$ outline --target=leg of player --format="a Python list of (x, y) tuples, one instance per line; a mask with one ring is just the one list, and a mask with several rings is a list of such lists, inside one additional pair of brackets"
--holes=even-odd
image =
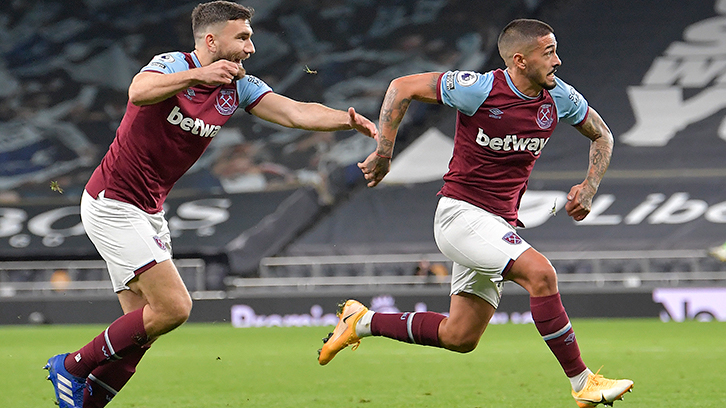
[(442, 314), (431, 312), (383, 313), (371, 312), (357, 300), (348, 300), (339, 312), (340, 319), (335, 329), (324, 341), (324, 346), (319, 352), (319, 363), (324, 366), (341, 350), (349, 345), (353, 345), (353, 351), (357, 348), (361, 338), (371, 336), (382, 336), (408, 343), (432, 346), (464, 353), (474, 350), (495, 310), (492, 305), (480, 297), (463, 292), (451, 296), (449, 318)]
[[(152, 339), (144, 346), (130, 353), (120, 360), (115, 360), (100, 366), (93, 370), (89, 375), (86, 382), (86, 387), (84, 391), (83, 408), (101, 408), (106, 406), (112, 399), (117, 394), (136, 372), (136, 367), (155, 339)], [(117, 293), (119, 301), (125, 314), (141, 309), (149, 303), (143, 297), (130, 290), (125, 290)]]
[(185, 322), (189, 317), (192, 307), (192, 299), (177, 269), (171, 260), (167, 260), (156, 265), (127, 284), (133, 292), (143, 297), (148, 304), (144, 308), (144, 326), (149, 337), (155, 338), (176, 328)]
[(511, 259), (509, 255), (496, 246), (509, 245), (504, 240), (495, 240), (494, 245), (486, 236), (492, 233), (499, 237), (513, 230), (497, 218), (479, 208), (464, 202), (443, 197), (440, 201), (436, 211), (434, 223), (434, 235), (438, 246), (444, 255), (453, 261), (450, 312), (449, 318), (433, 312), (393, 314), (373, 313), (355, 300), (349, 300), (341, 311), (340, 320), (320, 351), (319, 360), (320, 365), (327, 364), (337, 352), (352, 344), (356, 347), (361, 337), (370, 335), (383, 336), (406, 342), (440, 347), (459, 352), (467, 352), (474, 349), (493, 314), (500, 297), (498, 282), (502, 280), (500, 272), (505, 269)]
[(573, 389), (572, 394), (580, 407), (591, 407), (601, 403), (611, 404), (632, 389), (633, 382), (629, 380), (610, 380), (591, 372), (583, 362), (575, 334), (561, 300), (558, 290), (556, 273), (550, 262), (540, 253), (533, 248), (529, 248), (514, 262), (506, 278), (515, 282), (527, 290), (530, 295), (530, 307), (533, 320), (537, 329), (569, 378)]
[(484, 332), (496, 309), (491, 304), (480, 297), (472, 294), (462, 292), (451, 296), (449, 317), (443, 320), (439, 326), (439, 336), (441, 347), (454, 351), (465, 353), (474, 350)]
[(191, 310), (191, 299), (173, 263), (167, 260), (152, 267), (128, 283), (130, 291), (143, 298), (147, 303), (142, 307), (125, 314), (112, 323), (107, 329), (78, 351), (64, 355), (59, 355), (50, 359), (46, 367), (50, 372), (50, 378), (56, 389), (56, 397), (61, 407), (80, 408), (83, 404), (83, 396), (86, 386), (86, 380), (95, 369), (112, 361), (129, 357), (133, 360), (141, 358), (149, 341), (174, 329), (186, 321)]
[(86, 381), (86, 387), (84, 391), (83, 404), (83, 408), (101, 408), (106, 406), (117, 394), (136, 372), (136, 367), (150, 346), (147, 345), (126, 355), (122, 360), (113, 361), (98, 367), (92, 371)]

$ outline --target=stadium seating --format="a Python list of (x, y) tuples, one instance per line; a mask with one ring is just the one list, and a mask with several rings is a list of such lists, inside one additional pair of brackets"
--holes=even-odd
[[(723, 159), (726, 149), (723, 119), (723, 72), (687, 71), (722, 54), (698, 48), (686, 31), (689, 27), (707, 36), (715, 32), (708, 19), (725, 14), (714, 0), (687, 7), (675, 0), (638, 2), (528, 1), (417, 0), (408, 2), (373, 0), (309, 2), (279, 0), (249, 2), (257, 10), (253, 22), (257, 52), (245, 65), (249, 73), (261, 77), (278, 92), (300, 100), (318, 101), (342, 110), (351, 105), (374, 120), (390, 79), (409, 73), (455, 69), (484, 71), (502, 66), (494, 47), (500, 27), (514, 17), (537, 17), (554, 25), (563, 63), (558, 75), (577, 88), (607, 121), (616, 137), (615, 155), (588, 221), (576, 225), (562, 210), (568, 189), (585, 178), (588, 142), (567, 125), (559, 127), (534, 170), (526, 212), (533, 222), (520, 234), (541, 251), (554, 254), (608, 251), (690, 251), (686, 258), (650, 259), (646, 270), (638, 259), (610, 259), (594, 270), (593, 262), (567, 258), (552, 261), (561, 273), (627, 273), (725, 270), (723, 264), (709, 259), (703, 250), (726, 240), (721, 226), (726, 220)], [(14, 227), (0, 233), (0, 257), (15, 261), (39, 259), (96, 260), (97, 253), (78, 226), (78, 202), (83, 186), (109, 145), (125, 108), (127, 87), (134, 74), (156, 53), (192, 49), (189, 13), (197, 2), (114, 0), (72, 2), (10, 2), (0, 10), (0, 171), (0, 215)], [(269, 257), (416, 255), (437, 253), (430, 228), (441, 178), (407, 182), (405, 178), (367, 190), (355, 164), (371, 152), (375, 143), (351, 132), (317, 133), (280, 128), (239, 111), (196, 165), (179, 182), (166, 204), (177, 258), (201, 259), (219, 267), (211, 286), (220, 287), (223, 275), (260, 277), (259, 262)], [(438, 106), (413, 103), (398, 137), (394, 163), (424, 134), (436, 134), (427, 143), (451, 140), (455, 118), (453, 110)], [(415, 269), (416, 259), (393, 266), (375, 266), (372, 273), (363, 266), (325, 267), (319, 276), (410, 275)], [(314, 276), (302, 265), (268, 272), (273, 276)], [(1, 281), (35, 281), (27, 272), (8, 272)], [(407, 158), (409, 163), (428, 159), (417, 154), (434, 145), (423, 143)], [(700, 103), (698, 118), (682, 114), (689, 102)], [(647, 109), (669, 99), (661, 112)], [(52, 180), (61, 185), (63, 194), (48, 187)], [(546, 214), (553, 204), (559, 212), (553, 217)], [(670, 78), (665, 67), (680, 67)], [(673, 122), (648, 133), (645, 128)], [(611, 7), (629, 11), (621, 13), (606, 12)], [(695, 81), (707, 72), (714, 77)], [(596, 19), (607, 14), (607, 25)]]

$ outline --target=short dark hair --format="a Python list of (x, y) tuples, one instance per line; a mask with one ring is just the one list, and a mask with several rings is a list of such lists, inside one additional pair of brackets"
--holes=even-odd
[(246, 7), (236, 3), (228, 1), (219, 0), (198, 4), (193, 10), (191, 15), (192, 23), (192, 30), (195, 37), (201, 33), (197, 32), (206, 28), (211, 25), (232, 20), (250, 20), (254, 14), (254, 10), (250, 7)]
[(539, 38), (554, 33), (553, 28), (548, 24), (538, 20), (532, 19), (517, 19), (510, 22), (501, 32), (498, 38), (498, 47), (501, 56), (506, 62), (508, 53), (512, 55), (516, 52), (520, 52), (522, 46), (535, 42)]

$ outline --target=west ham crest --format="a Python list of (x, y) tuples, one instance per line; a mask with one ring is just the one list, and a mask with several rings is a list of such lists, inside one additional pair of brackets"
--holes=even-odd
[(153, 238), (155, 242), (162, 250), (166, 251), (168, 250), (164, 242), (158, 236), (154, 236)]
[(547, 103), (541, 105), (538, 110), (537, 114), (536, 121), (538, 125), (541, 129), (546, 129), (550, 128), (554, 121), (553, 113), (554, 115), (552, 104)]
[(217, 96), (215, 106), (218, 112), (222, 115), (228, 116), (233, 114), (236, 110), (238, 106), (237, 94), (236, 89), (221, 89)]
[(511, 244), (515, 245), (519, 244), (523, 241), (522, 240), (518, 235), (513, 232), (508, 232), (501, 238), (505, 241)]

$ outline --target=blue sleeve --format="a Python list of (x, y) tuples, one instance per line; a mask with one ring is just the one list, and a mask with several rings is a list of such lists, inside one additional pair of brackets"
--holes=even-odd
[(478, 109), (486, 99), (491, 91), (494, 78), (493, 72), (489, 72), (482, 74), (470, 71), (448, 71), (441, 75), (440, 88), (441, 103), (455, 108), (466, 115), (471, 116), (476, 113)]
[(148, 71), (158, 72), (166, 74), (185, 71), (189, 69), (188, 63), (186, 61), (182, 52), (170, 52), (168, 53), (160, 54), (153, 57), (149, 63), (141, 69), (141, 72)]
[(588, 101), (573, 87), (556, 77), (556, 87), (549, 91), (554, 100), (558, 114), (558, 119), (571, 125), (578, 125), (584, 120), (587, 115), (588, 109)]
[(237, 89), (240, 102), (240, 106), (249, 111), (248, 107), (252, 104), (256, 103), (261, 96), (269, 92), (272, 92), (272, 88), (259, 78), (251, 75), (246, 75), (245, 77), (237, 81)]

